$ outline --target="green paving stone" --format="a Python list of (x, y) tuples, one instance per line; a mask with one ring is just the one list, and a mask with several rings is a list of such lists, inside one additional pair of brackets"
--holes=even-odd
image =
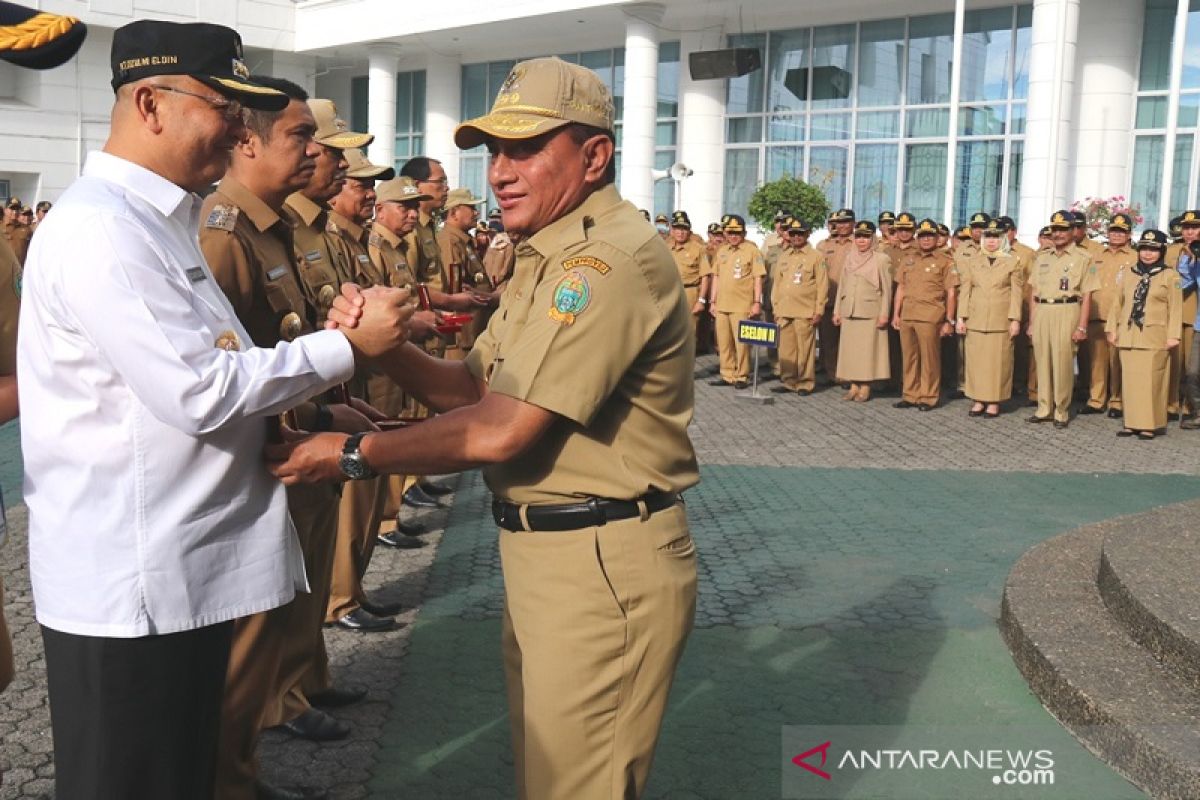
[[(1103, 764), (1085, 753), (1034, 700), (1007, 653), (995, 625), (1005, 576), (1028, 546), (1080, 525), (1200, 496), (1200, 478), (1190, 476), (997, 473), (709, 466), (699, 487), (688, 493), (689, 515), (702, 560), (697, 626), (680, 667), (647, 796), (655, 798), (768, 798), (781, 796), (781, 729), (793, 725), (895, 725), (897, 741), (918, 740), (924, 725), (1015, 726), (1031, 729), (1071, 762), (1070, 785), (1039, 787), (1037, 797), (1129, 798), (1142, 796)], [(430, 572), (429, 590), (394, 692), (394, 713), (384, 733), (371, 790), (373, 798), (483, 796), (510, 788), (512, 772), (499, 645), (501, 581), (487, 494), (477, 474), (463, 479), (442, 545)], [(871, 776), (841, 790), (844, 797), (889, 797), (883, 777)]]

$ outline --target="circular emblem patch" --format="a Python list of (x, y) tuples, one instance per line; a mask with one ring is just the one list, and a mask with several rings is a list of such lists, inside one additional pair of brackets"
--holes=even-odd
[(323, 310), (327, 311), (331, 307), (336, 296), (336, 291), (332, 285), (326, 284), (321, 287), (318, 294), (318, 300)]
[(590, 302), (590, 286), (582, 271), (577, 270), (570, 273), (560, 280), (555, 289), (549, 315), (552, 320), (561, 324), (569, 326), (573, 324), (578, 316), (586, 309)]
[(302, 328), (302, 322), (300, 316), (295, 312), (288, 312), (282, 319), (280, 323), (280, 337), (285, 341), (291, 342), (300, 335)]
[(231, 330), (225, 330), (215, 339), (215, 347), (227, 351), (240, 351), (241, 347), (240, 339), (237, 333)]

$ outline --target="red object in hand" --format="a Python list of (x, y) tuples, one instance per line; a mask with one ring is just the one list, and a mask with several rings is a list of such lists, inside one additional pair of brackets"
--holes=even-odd
[(419, 306), (420, 310), (431, 310), (431, 300), (427, 286), (423, 283), (416, 284), (418, 296)]
[(451, 334), (459, 332), (467, 324), (473, 319), (473, 315), (466, 313), (447, 313), (442, 315), (439, 324), (435, 326), (437, 331), (442, 334)]

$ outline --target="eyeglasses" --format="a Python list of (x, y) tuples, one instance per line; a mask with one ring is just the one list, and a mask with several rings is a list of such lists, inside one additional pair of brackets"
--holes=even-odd
[(241, 102), (237, 100), (225, 98), (217, 98), (165, 85), (151, 84), (151, 87), (157, 90), (188, 96), (203, 100), (213, 108), (221, 112), (226, 119), (232, 120), (240, 117), (243, 109)]
[(429, 183), (438, 184), (444, 186), (448, 186), (448, 180), (445, 176), (437, 179), (427, 179), (416, 181), (419, 183)]

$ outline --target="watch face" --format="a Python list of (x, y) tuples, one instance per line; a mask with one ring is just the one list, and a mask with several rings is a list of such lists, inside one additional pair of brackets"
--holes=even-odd
[(339, 460), (339, 466), (342, 472), (351, 480), (360, 480), (371, 476), (372, 472), (362, 457), (357, 451), (351, 454), (343, 454)]

